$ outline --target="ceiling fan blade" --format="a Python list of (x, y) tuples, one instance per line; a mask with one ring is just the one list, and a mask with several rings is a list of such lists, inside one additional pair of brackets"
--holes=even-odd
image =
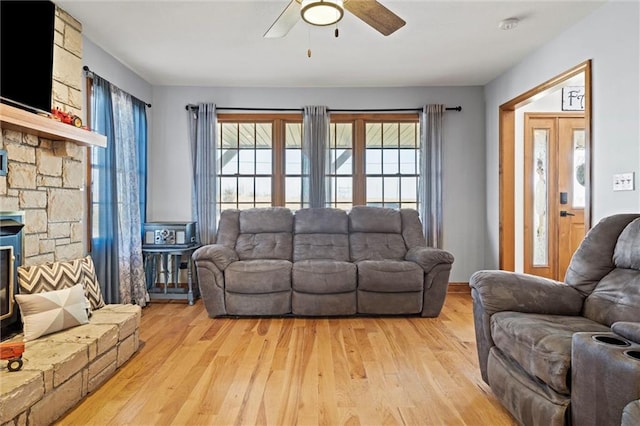
[(344, 8), (366, 23), (384, 35), (387, 36), (398, 30), (406, 24), (405, 21), (376, 0), (348, 0), (344, 2)]
[(301, 20), (300, 13), (300, 3), (296, 0), (291, 0), (287, 6), (263, 36), (266, 38), (282, 38), (290, 31), (297, 22)]

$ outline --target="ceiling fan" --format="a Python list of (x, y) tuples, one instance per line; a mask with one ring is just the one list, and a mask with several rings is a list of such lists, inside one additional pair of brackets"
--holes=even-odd
[(312, 25), (321, 26), (332, 25), (342, 19), (345, 9), (384, 35), (388, 36), (406, 24), (404, 20), (392, 12), (376, 0), (291, 0), (287, 6), (263, 36), (267, 38), (283, 38), (296, 23), (302, 20)]

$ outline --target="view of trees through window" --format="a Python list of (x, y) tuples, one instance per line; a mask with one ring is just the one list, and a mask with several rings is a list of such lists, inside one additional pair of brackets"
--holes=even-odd
[[(332, 114), (325, 172), (327, 206), (348, 210), (354, 205), (367, 205), (397, 208), (418, 208), (419, 150), (419, 124), (417, 114), (360, 115)], [(265, 116), (220, 114), (218, 118), (218, 148), (216, 157), (218, 162), (218, 209), (285, 206), (293, 210), (309, 206), (304, 202), (304, 149), (302, 117), (298, 115)]]

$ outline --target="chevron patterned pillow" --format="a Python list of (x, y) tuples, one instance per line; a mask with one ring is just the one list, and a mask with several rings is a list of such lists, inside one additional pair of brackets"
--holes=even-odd
[(69, 288), (59, 290), (43, 292), (36, 294), (16, 294), (15, 298), (19, 305), (23, 323), (24, 341), (31, 341), (41, 336), (66, 329), (89, 322), (86, 307), (86, 300), (84, 296), (84, 291), (80, 283)]
[(85, 294), (91, 305), (91, 309), (95, 310), (105, 306), (105, 303), (101, 292), (101, 288), (97, 277), (94, 264), (90, 255), (88, 255), (81, 259), (81, 264), (84, 274), (84, 278), (83, 285)]
[(22, 266), (18, 268), (18, 281), (20, 288), (20, 293), (25, 294), (33, 294), (58, 290), (68, 288), (81, 283), (84, 289), (86, 298), (89, 300), (91, 309), (97, 309), (105, 305), (97, 278), (95, 272), (94, 264), (90, 256), (85, 257), (68, 261), (48, 262), (40, 265)]

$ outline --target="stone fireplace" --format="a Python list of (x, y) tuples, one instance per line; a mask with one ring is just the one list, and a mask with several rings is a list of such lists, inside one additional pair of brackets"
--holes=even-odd
[[(87, 209), (87, 146), (105, 146), (107, 137), (0, 103), (0, 149), (7, 160), (6, 174), (0, 172), (0, 215), (23, 218), (21, 241), (22, 265), (35, 265), (47, 262), (70, 260), (83, 257), (88, 250)], [(108, 305), (92, 313), (91, 323), (44, 336), (25, 343), (25, 365), (21, 371), (10, 372), (5, 368), (0, 368), (0, 425), (51, 424), (116, 372), (138, 349), (141, 308), (134, 305)], [(82, 117), (82, 47), (81, 24), (63, 11), (56, 7), (53, 76), (53, 106)], [(0, 234), (17, 225), (4, 221)], [(0, 261), (7, 261), (11, 254), (0, 252)], [(0, 277), (8, 267), (3, 263), (0, 267)], [(0, 236), (0, 247), (7, 242)], [(8, 304), (1, 316), (9, 313)]]
[(5, 214), (0, 214), (0, 322), (1, 328), (0, 335), (0, 339), (4, 340), (20, 330), (19, 312), (13, 296), (17, 293), (17, 268), (22, 264), (22, 244), (23, 240), (22, 235), (22, 229), (24, 226), (24, 217), (21, 213)]
[[(6, 117), (2, 117), (0, 148), (6, 150), (8, 166), (6, 176), (0, 176), (0, 212), (23, 212), (25, 225), (24, 230), (23, 265), (30, 265), (53, 261), (67, 260), (83, 256), (86, 251), (85, 189), (87, 148), (62, 136), (55, 137), (34, 127), (8, 125)], [(81, 24), (61, 9), (56, 8), (53, 77), (53, 106), (82, 116), (82, 47)]]
[[(0, 260), (8, 264), (14, 257), (24, 266), (75, 259), (86, 255), (88, 238), (86, 185), (88, 146), (106, 146), (106, 138), (86, 130), (4, 104), (0, 104), (0, 146), (6, 165), (0, 174), (0, 215), (12, 219), (20, 218), (20, 252), (10, 255), (7, 250), (0, 252)], [(80, 23), (60, 9), (56, 8), (53, 66), (52, 106), (82, 117), (82, 85), (84, 81), (82, 67), (82, 40)], [(17, 306), (9, 307), (12, 297), (7, 292), (2, 301), (2, 340), (21, 330)], [(3, 262), (1, 280), (13, 278), (12, 274), (4, 274), (6, 268)], [(0, 243), (4, 246), (8, 237), (2, 236)], [(3, 220), (2, 233), (7, 229)], [(17, 291), (17, 284), (12, 291)]]

